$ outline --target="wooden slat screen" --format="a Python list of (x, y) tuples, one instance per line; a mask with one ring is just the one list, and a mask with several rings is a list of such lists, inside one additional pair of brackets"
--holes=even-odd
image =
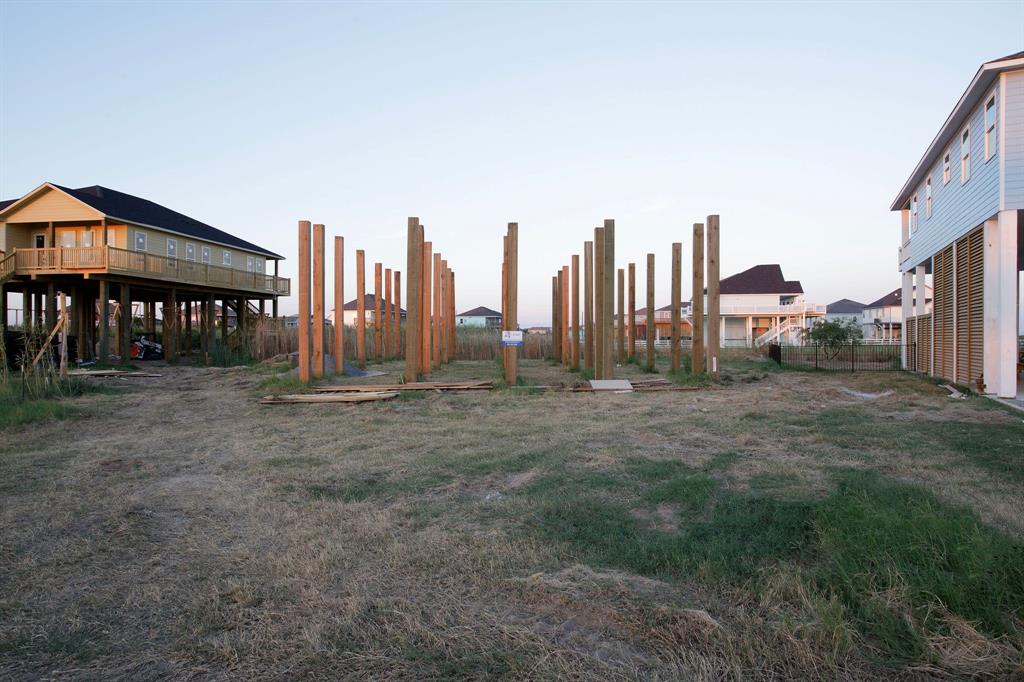
[(957, 382), (975, 388), (983, 368), (983, 230), (979, 228), (957, 242), (956, 265), (956, 278), (957, 359), (956, 378)]
[(980, 228), (969, 234), (970, 274), (969, 278), (970, 306), (969, 367), (969, 380), (973, 389), (983, 373), (984, 337), (983, 333), (984, 319), (984, 308), (983, 304), (984, 280), (983, 254), (984, 250), (984, 230)]
[(956, 380), (953, 375), (954, 323), (953, 278), (954, 274), (953, 249), (952, 245), (933, 256), (933, 306), (934, 328), (934, 375), (952, 381)]
[(932, 354), (931, 335), (931, 314), (916, 317), (917, 337), (917, 348), (918, 362), (917, 367), (919, 372), (930, 373), (930, 366)]

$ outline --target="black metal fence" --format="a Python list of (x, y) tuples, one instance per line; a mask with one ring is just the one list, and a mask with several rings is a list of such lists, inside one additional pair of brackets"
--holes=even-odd
[[(899, 371), (903, 369), (901, 344), (873, 344), (854, 342), (838, 345), (827, 345), (811, 344), (795, 346), (775, 344), (768, 344), (768, 357), (781, 366), (837, 371)], [(907, 344), (907, 369), (915, 372), (916, 356), (915, 344)]]

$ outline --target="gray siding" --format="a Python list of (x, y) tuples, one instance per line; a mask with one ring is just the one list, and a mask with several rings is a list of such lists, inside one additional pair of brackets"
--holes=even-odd
[[(965, 185), (960, 182), (960, 138), (963, 128), (958, 129), (952, 138), (947, 141), (945, 149), (951, 151), (951, 180), (944, 185), (942, 179), (942, 153), (926, 177), (932, 177), (933, 211), (931, 218), (927, 218), (924, 179), (917, 189), (919, 212), (918, 229), (912, 227), (907, 259), (900, 267), (905, 271), (922, 262), (996, 213), (999, 208), (999, 171), (1000, 159), (997, 152), (986, 162), (984, 139), (984, 105), (991, 93), (987, 93), (970, 117), (971, 175)], [(998, 150), (998, 136), (1002, 134), (1002, 123), (997, 116), (995, 150)], [(996, 112), (1000, 107), (998, 88), (996, 88)]]
[(1005, 108), (1005, 121), (1002, 127), (1006, 135), (1006, 143), (1004, 165), (1005, 178), (1004, 182), (1005, 194), (1005, 202), (1004, 209), (1024, 209), (1024, 72), (1013, 72), (1006, 75)]

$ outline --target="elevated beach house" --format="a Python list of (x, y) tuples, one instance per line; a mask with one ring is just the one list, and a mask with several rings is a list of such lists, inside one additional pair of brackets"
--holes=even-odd
[(720, 280), (721, 338), (723, 346), (761, 346), (770, 342), (797, 344), (801, 342), (805, 330), (826, 313), (826, 306), (808, 303), (800, 281), (787, 281), (779, 264), (761, 264)]
[[(158, 303), (162, 308), (164, 344), (172, 352), (198, 319), (200, 346), (208, 348), (215, 334), (218, 299), (222, 335), (228, 334), (227, 312), (234, 312), (242, 329), (256, 315), (264, 314), (267, 300), (276, 318), (278, 297), (290, 295), (289, 280), (277, 276), (281, 255), (148, 200), (100, 186), (73, 189), (47, 182), (19, 198), (0, 202), (0, 325), (9, 325), (8, 293), (22, 294), (22, 305), (16, 320), (27, 328), (40, 327), (48, 333), (58, 321), (59, 292), (63, 294), (79, 359), (106, 358), (112, 350), (127, 348), (131, 341), (131, 311), (135, 303), (143, 303), (149, 317), (154, 317)], [(118, 332), (111, 340), (108, 316), (96, 313), (114, 300)]]
[[(1024, 207), (1024, 51), (982, 64), (890, 206), (902, 217), (898, 258), (902, 279), (901, 305), (905, 326), (903, 366), (1002, 397), (1011, 398), (1017, 394), (1019, 277), (1022, 266), (1022, 211)], [(926, 309), (927, 291), (934, 297), (931, 315)]]

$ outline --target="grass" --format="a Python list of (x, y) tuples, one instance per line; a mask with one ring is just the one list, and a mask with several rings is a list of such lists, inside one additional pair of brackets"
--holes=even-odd
[(71, 377), (65, 380), (55, 376), (23, 380), (19, 377), (11, 376), (6, 384), (0, 384), (0, 428), (22, 425), (53, 420), (62, 420), (70, 418), (77, 413), (78, 408), (68, 403), (67, 399), (89, 394), (102, 393), (116, 393), (117, 389), (87, 378)]

